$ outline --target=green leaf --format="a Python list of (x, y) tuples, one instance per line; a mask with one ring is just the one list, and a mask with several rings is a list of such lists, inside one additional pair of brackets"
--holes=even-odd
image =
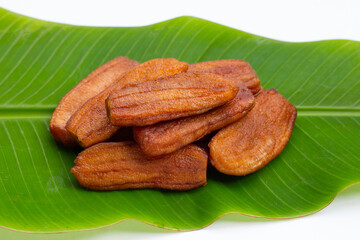
[[(0, 8), (0, 221), (0, 225), (7, 228), (32, 232), (58, 232), (98, 228), (126, 219), (136, 219), (165, 228), (185, 230), (199, 229), (211, 223), (225, 213), (236, 212), (254, 216), (277, 218), (286, 218), (306, 215), (324, 208), (344, 188), (360, 181), (359, 137), (360, 133), (360, 42), (343, 40), (297, 43), (281, 42), (253, 35), (193, 17), (181, 17), (149, 26), (129, 28), (81, 27), (45, 22), (21, 16)], [(120, 54), (142, 62), (153, 58), (172, 57), (191, 63), (207, 60), (234, 58), (243, 59), (251, 63), (258, 74), (265, 88), (276, 88), (298, 108), (298, 116), (291, 140), (281, 155), (260, 171), (245, 177), (231, 177), (209, 170), (208, 184), (204, 187), (188, 192), (178, 192), (155, 190), (132, 190), (108, 192), (89, 191), (80, 187), (70, 172), (78, 150), (67, 149), (53, 140), (48, 129), (48, 122), (52, 112), (63, 95), (95, 68)]]

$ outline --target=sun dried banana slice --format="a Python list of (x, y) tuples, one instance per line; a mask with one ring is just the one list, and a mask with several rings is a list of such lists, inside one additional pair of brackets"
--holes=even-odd
[(75, 160), (75, 165), (71, 170), (80, 184), (86, 188), (97, 190), (119, 190), (133, 188), (158, 188), (183, 191), (188, 190), (202, 186), (206, 184), (206, 176), (208, 156), (204, 150), (194, 145), (189, 145), (171, 154), (158, 157), (149, 157), (143, 153), (136, 143), (132, 142), (120, 142), (116, 143), (101, 143), (86, 149), (79, 154)]
[(80, 82), (62, 98), (52, 115), (49, 125), (49, 129), (54, 138), (58, 141), (69, 147), (77, 145), (77, 142), (65, 128), (67, 122), (74, 113), (89, 99), (95, 96), (108, 87), (117, 80), (122, 77), (122, 75), (132, 68), (138, 65), (139, 63), (126, 57), (118, 57), (104, 64), (96, 69)]
[(112, 124), (122, 126), (140, 126), (151, 125), (163, 121), (175, 119), (203, 113), (221, 105), (234, 98), (238, 91), (238, 87), (232, 84), (232, 82), (215, 74), (205, 73), (182, 73), (174, 75), (163, 77), (159, 79), (139, 84), (138, 85), (117, 91), (110, 94), (106, 101), (108, 115)]
[(289, 141), (297, 114), (296, 109), (291, 103), (275, 90), (264, 90), (256, 97), (255, 106), (245, 117), (221, 130), (213, 137), (209, 144), (210, 152), (210, 160), (213, 166), (219, 171), (226, 174), (242, 176), (257, 171), (267, 164), (279, 154), (280, 154)]
[(206, 72), (216, 74), (231, 80), (239, 85), (241, 82), (245, 84), (245, 86), (251, 90), (254, 95), (260, 90), (260, 81), (255, 72), (248, 62), (242, 60), (236, 59), (226, 59), (224, 60), (220, 60), (200, 62), (199, 63), (191, 64), (189, 66), (188, 72), (202, 73)]

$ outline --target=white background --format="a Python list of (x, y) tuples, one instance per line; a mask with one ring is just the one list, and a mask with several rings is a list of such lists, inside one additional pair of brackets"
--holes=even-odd
[[(179, 16), (188, 15), (195, 16), (255, 34), (286, 41), (310, 41), (328, 39), (350, 39), (360, 41), (360, 1), (329, 1), (310, 0), (302, 1), (270, 1), (251, 0), (245, 1), (229, 1), (225, 0), (209, 1), (184, 0), (176, 1), (158, 1), (154, 0), (144, 1), (129, 0), (125, 1), (84, 1), (68, 0), (50, 1), (0, 0), (0, 6), (18, 13), (45, 20), (71, 24), (101, 26), (134, 26), (147, 25)], [(31, 235), (0, 229), (0, 238), (5, 240), (12, 239), (75, 239), (106, 240), (117, 239), (247, 239), (360, 239), (358, 231), (360, 224), (360, 183), (340, 193), (330, 205), (323, 210), (307, 217), (287, 220), (274, 220), (250, 218), (237, 214), (231, 214), (221, 218), (211, 225), (201, 230), (190, 232), (177, 232), (160, 229), (134, 220), (126, 221), (100, 230), (52, 235)]]

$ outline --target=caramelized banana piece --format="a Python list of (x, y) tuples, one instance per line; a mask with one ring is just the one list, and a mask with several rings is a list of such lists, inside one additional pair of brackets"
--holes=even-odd
[(202, 62), (189, 65), (188, 73), (189, 72), (202, 73), (207, 72), (219, 75), (225, 78), (230, 79), (236, 82), (240, 81), (244, 83), (246, 87), (250, 89), (254, 95), (260, 90), (260, 82), (255, 72), (248, 62), (242, 60), (234, 59), (227, 59), (225, 60), (219, 60)]
[(221, 105), (234, 98), (238, 91), (238, 87), (234, 85), (228, 80), (214, 74), (206, 73), (182, 73), (174, 75), (163, 77), (159, 79), (139, 84), (138, 85), (117, 91), (110, 94), (106, 101), (109, 119), (113, 125), (126, 126), (140, 126), (151, 125), (158, 122), (180, 118), (203, 113)]
[(172, 75), (186, 71), (189, 66), (185, 63), (172, 58), (166, 59), (154, 59), (143, 63), (129, 70), (126, 74), (103, 91), (86, 102), (81, 108), (76, 111), (67, 123), (66, 128), (76, 139), (82, 147), (88, 147), (97, 143), (105, 141), (115, 134), (120, 127), (112, 125), (108, 119), (105, 104), (105, 100), (111, 92), (128, 87), (134, 86), (142, 82), (150, 81), (165, 76)]
[(165, 122), (161, 122), (154, 125), (142, 127), (134, 127), (134, 138), (144, 152), (151, 156), (156, 156), (169, 153), (198, 140), (210, 133), (214, 131), (222, 128), (239, 119), (252, 109), (254, 102), (254, 97), (250, 90), (241, 83), (237, 94), (235, 98), (228, 102), (224, 105), (199, 115), (179, 119)]
[(75, 112), (89, 99), (93, 97), (105, 89), (118, 79), (125, 73), (132, 68), (138, 65), (139, 63), (126, 57), (119, 57), (110, 61), (99, 67), (82, 80), (62, 98), (52, 115), (49, 125), (49, 129), (54, 138), (58, 141), (69, 147), (77, 145), (77, 142), (65, 128), (66, 123)]
[(80, 184), (86, 188), (96, 190), (119, 190), (133, 188), (158, 188), (183, 191), (188, 190), (202, 186), (206, 184), (206, 176), (208, 156), (204, 150), (194, 145), (189, 145), (171, 154), (158, 157), (149, 157), (143, 153), (136, 143), (132, 142), (120, 142), (116, 143), (101, 143), (91, 147), (81, 152), (75, 160), (75, 165), (71, 170)]
[(283, 150), (290, 138), (296, 117), (296, 109), (291, 103), (275, 90), (263, 90), (256, 98), (256, 102), (255, 106), (245, 117), (221, 130), (213, 137), (209, 144), (210, 152), (210, 160), (213, 166), (219, 171), (226, 174), (242, 176), (256, 171), (262, 168), (278, 155)]

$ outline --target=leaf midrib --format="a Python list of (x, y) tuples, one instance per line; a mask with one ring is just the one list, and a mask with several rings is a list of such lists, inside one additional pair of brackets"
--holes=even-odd
[[(50, 118), (52, 113), (56, 106), (36, 106), (38, 107), (30, 106), (17, 106), (19, 107), (12, 106), (0, 107), (0, 119), (39, 119)], [(345, 116), (354, 117), (352, 116), (360, 117), (360, 108), (335, 107), (326, 107), (328, 106), (321, 107), (297, 106), (297, 112), (298, 116)]]

